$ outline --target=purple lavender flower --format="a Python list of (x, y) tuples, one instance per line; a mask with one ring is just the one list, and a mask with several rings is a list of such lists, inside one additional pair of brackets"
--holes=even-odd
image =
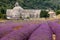
[(60, 40), (60, 24), (57, 22), (51, 22), (51, 21), (48, 23), (52, 31), (56, 36), (56, 40)]
[(32, 32), (36, 30), (39, 26), (41, 24), (27, 24), (23, 25), (24, 27), (20, 29), (13, 32), (12, 32), (1, 39), (2, 40), (24, 40), (28, 39), (28, 38), (31, 34)]
[(49, 27), (47, 23), (42, 23), (38, 29), (35, 29), (37, 30), (33, 32), (29, 38), (29, 40), (52, 40), (52, 32)]

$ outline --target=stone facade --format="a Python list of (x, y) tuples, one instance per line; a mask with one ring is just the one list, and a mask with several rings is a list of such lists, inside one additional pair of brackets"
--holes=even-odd
[(51, 9), (48, 13), (50, 16), (50, 18), (56, 18), (56, 13), (52, 10)]
[(20, 6), (19, 6), (18, 2), (14, 5), (16, 6), (12, 9), (7, 9), (6, 16), (7, 14), (7, 19), (20, 19), (21, 16), (23, 19), (28, 17), (31, 18), (39, 18), (40, 16), (40, 14), (41, 10), (33, 9), (24, 9)]

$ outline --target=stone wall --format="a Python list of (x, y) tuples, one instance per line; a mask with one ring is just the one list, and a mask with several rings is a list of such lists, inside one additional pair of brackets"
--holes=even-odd
[(30, 18), (30, 15), (34, 17), (32, 18), (39, 18), (41, 10), (37, 10), (31, 9), (26, 9), (21, 13), (25, 15), (25, 16), (29, 16)]

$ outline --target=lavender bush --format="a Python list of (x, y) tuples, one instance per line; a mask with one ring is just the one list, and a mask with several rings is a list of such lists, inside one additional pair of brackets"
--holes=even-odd
[[(31, 34), (32, 32), (38, 28), (40, 24), (27, 24), (29, 25), (25, 24), (23, 28), (15, 31), (7, 35), (0, 40), (24, 40), (28, 39), (28, 38)], [(26, 27), (25, 28), (25, 26), (26, 26)]]
[(42, 23), (38, 29), (32, 33), (30, 37), (29, 36), (29, 40), (52, 40), (52, 33), (47, 23)]
[(56, 36), (56, 40), (60, 40), (60, 24), (57, 22), (48, 22), (49, 26), (50, 26), (52, 31)]

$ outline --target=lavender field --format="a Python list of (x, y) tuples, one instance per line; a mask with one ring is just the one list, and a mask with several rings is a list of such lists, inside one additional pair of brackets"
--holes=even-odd
[(21, 21), (19, 22), (20, 21), (16, 22), (10, 21), (0, 22), (0, 40), (60, 40), (60, 21), (56, 19), (57, 20), (33, 20), (25, 21)]

